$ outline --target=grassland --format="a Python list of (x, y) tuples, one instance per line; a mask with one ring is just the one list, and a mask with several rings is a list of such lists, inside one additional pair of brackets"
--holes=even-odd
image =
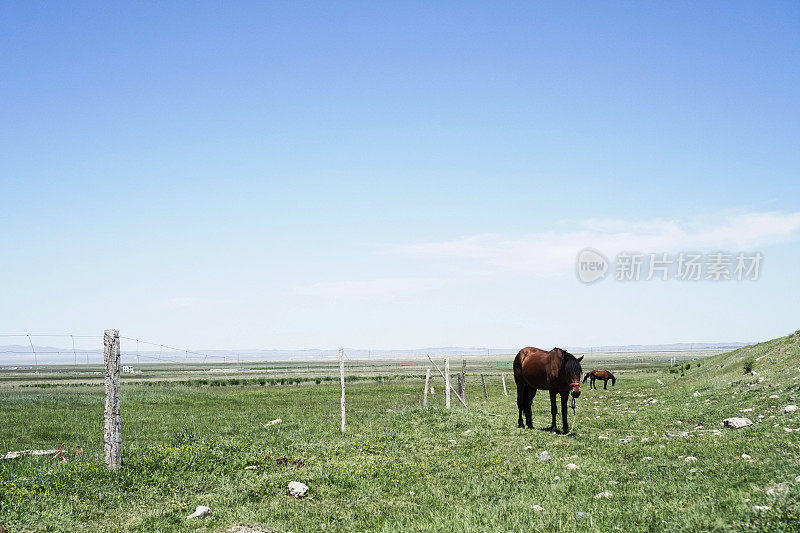
[[(0, 461), (0, 524), (10, 531), (223, 531), (237, 524), (257, 525), (265, 531), (532, 531), (541, 530), (610, 531), (797, 530), (800, 526), (800, 481), (800, 432), (785, 430), (800, 428), (800, 412), (785, 414), (782, 408), (800, 397), (800, 332), (788, 337), (668, 368), (667, 356), (645, 360), (586, 358), (583, 370), (608, 366), (618, 377), (615, 389), (583, 392), (568, 436), (517, 428), (513, 383), (505, 397), (495, 370), (509, 368), (489, 359), (469, 367), (468, 408), (444, 409), (441, 381), (429, 407), (422, 408), (418, 366), (376, 368), (348, 384), (348, 429), (344, 435), (338, 431), (338, 384), (323, 380), (332, 368), (283, 369), (283, 374), (263, 375), (221, 377), (227, 385), (212, 385), (208, 377), (177, 374), (171, 369), (123, 384), (124, 469), (110, 473), (102, 467), (102, 387), (84, 375), (49, 381), (45, 375), (0, 380), (0, 452), (66, 443), (68, 463), (36, 457)], [(534, 421), (540, 428), (549, 424), (549, 402), (541, 392), (534, 401)], [(295, 500), (285, 494), (289, 480), (300, 480), (311, 487), (308, 499)], [(729, 416), (749, 416), (756, 424), (741, 430), (722, 429), (720, 421)], [(212, 517), (189, 522), (184, 519), (198, 504), (212, 507)], [(490, 372), (488, 400), (483, 399), (478, 371)], [(280, 417), (283, 423), (265, 427), (262, 423)], [(745, 363), (751, 363), (756, 374), (744, 374)], [(553, 459), (538, 461), (544, 449)], [(579, 470), (566, 470), (566, 463), (578, 464)]]

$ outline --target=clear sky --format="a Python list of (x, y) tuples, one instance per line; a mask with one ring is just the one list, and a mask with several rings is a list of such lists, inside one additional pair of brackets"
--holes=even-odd
[[(126, 335), (192, 348), (424, 347), (449, 345), (498, 347), (761, 340), (800, 329), (800, 3), (788, 2), (537, 3), (533, 2), (271, 2), (1, 3), (0, 17), (0, 332), (98, 334), (112, 326)], [(761, 251), (765, 257), (760, 278), (750, 282), (578, 282), (574, 258), (586, 245), (613, 257), (624, 249), (653, 252)]]

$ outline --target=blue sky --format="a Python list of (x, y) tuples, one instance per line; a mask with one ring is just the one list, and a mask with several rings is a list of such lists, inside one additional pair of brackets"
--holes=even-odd
[[(41, 4), (9, 1), (0, 6), (0, 292), (0, 329), (10, 333), (96, 333), (113, 326), (126, 335), (192, 348), (410, 347), (456, 345), (499, 347), (758, 340), (800, 328), (798, 265), (800, 258), (800, 103), (800, 6), (793, 2), (630, 3), (188, 3), (113, 5), (106, 3)], [(586, 245), (613, 256), (619, 247), (661, 246), (641, 252), (675, 252), (688, 248), (762, 251), (766, 261), (758, 282), (578, 283), (573, 258)]]

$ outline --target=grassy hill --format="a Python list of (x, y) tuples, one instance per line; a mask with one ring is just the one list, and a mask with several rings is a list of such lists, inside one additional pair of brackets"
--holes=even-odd
[[(800, 403), (800, 331), (786, 337), (690, 362), (690, 367), (672, 368), (666, 363), (611, 366), (618, 379), (614, 389), (584, 390), (571, 417), (573, 434), (565, 436), (518, 428), (513, 383), (505, 396), (497, 374), (487, 374), (488, 399), (484, 399), (479, 373), (468, 375), (468, 411), (459, 406), (445, 411), (440, 378), (428, 408), (421, 406), (422, 382), (409, 379), (349, 384), (347, 433), (339, 433), (339, 387), (325, 382), (318, 385), (194, 387), (172, 382), (123, 384), (123, 471), (108, 472), (102, 467), (102, 386), (69, 387), (56, 383), (43, 390), (11, 383), (0, 388), (0, 452), (64, 443), (70, 460), (65, 464), (40, 456), (0, 461), (0, 525), (11, 531), (227, 531), (236, 524), (251, 524), (265, 531), (566, 531), (800, 531), (800, 412), (785, 413), (785, 405)], [(547, 394), (538, 393), (533, 405), (534, 425), (544, 427), (550, 423)], [(285, 494), (288, 480), (302, 481), (310, 487), (309, 498), (298, 502)], [(722, 428), (723, 418), (746, 415), (754, 425), (738, 430)], [(185, 520), (198, 504), (212, 507), (213, 516), (197, 521)], [(583, 364), (585, 372), (608, 362), (588, 355)], [(278, 417), (284, 421), (271, 427), (262, 424)], [(542, 451), (549, 451), (550, 461), (538, 460)], [(755, 373), (743, 372), (749, 360)]]

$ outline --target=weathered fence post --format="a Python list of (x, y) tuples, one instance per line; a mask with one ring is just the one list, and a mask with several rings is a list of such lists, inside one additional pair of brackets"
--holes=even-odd
[(484, 374), (481, 374), (481, 379), (484, 395), (485, 399), (488, 399), (488, 395), (485, 381), (485, 377)]
[(105, 463), (108, 469), (117, 470), (121, 469), (121, 449), (122, 445), (121, 432), (120, 387), (120, 346), (119, 331), (115, 329), (106, 329), (104, 333), (105, 390), (106, 396), (105, 404), (104, 451)]
[(429, 367), (426, 371), (423, 400), (423, 406), (427, 406), (428, 402), (428, 396), (430, 380), (431, 369)]
[(502, 382), (504, 395), (507, 396), (508, 394), (506, 385), (505, 374), (501, 372), (501, 376)]
[(345, 377), (344, 370), (343, 349), (339, 348), (339, 365), (340, 373), (341, 395), (341, 432), (345, 433), (345, 422), (346, 418), (345, 413)]
[(451, 394), (450, 371), (449, 356), (445, 356), (445, 371), (444, 369), (445, 376), (445, 400), (446, 408), (449, 409), (451, 408)]
[(458, 377), (458, 395), (465, 401), (465, 390), (466, 382), (465, 384), (466, 370), (466, 359), (462, 359), (462, 369)]
[[(428, 359), (433, 365), (445, 381), (446, 385), (450, 381), (446, 378), (446, 374), (442, 371), (430, 355), (431, 354), (427, 354)], [(456, 396), (466, 409), (467, 405), (463, 398), (462, 398), (456, 393)], [(453, 385), (450, 385), (451, 390)], [(453, 388), (453, 392), (456, 392), (454, 389)]]

